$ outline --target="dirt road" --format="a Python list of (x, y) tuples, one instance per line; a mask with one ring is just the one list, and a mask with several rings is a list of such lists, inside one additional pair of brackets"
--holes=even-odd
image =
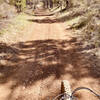
[[(1, 56), (0, 67), (0, 100), (52, 100), (60, 91), (61, 81), (63, 80), (67, 80), (70, 82), (72, 89), (73, 89), (80, 86), (85, 86), (94, 89), (98, 94), (100, 91), (100, 67), (95, 68), (94, 63), (93, 63), (91, 58), (97, 59), (97, 58), (89, 53), (87, 53), (83, 52), (84, 48), (81, 47), (81, 45), (74, 36), (73, 37), (70, 30), (64, 30), (66, 29), (65, 24), (67, 23), (40, 23), (32, 22), (29, 26), (28, 24), (25, 30), (24, 28), (23, 34), (19, 36), (16, 36), (16, 41), (13, 39), (13, 44), (9, 45), (6, 43), (0, 43), (0, 52)], [(97, 100), (97, 99), (89, 94), (89, 93), (82, 91), (76, 96), (81, 100)]]

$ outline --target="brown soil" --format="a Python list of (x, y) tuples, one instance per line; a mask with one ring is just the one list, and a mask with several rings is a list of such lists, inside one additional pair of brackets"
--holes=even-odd
[[(9, 45), (6, 43), (0, 43), (0, 60), (1, 58), (0, 65), (0, 100), (53, 100), (54, 97), (60, 93), (60, 88), (62, 79), (63, 80), (67, 80), (71, 83), (72, 90), (80, 86), (85, 86), (91, 88), (97, 92), (98, 93), (100, 93), (100, 66), (95, 66), (93, 61), (100, 61), (97, 57), (92, 55), (89, 53), (83, 52), (85, 48), (82, 48), (81, 43), (77, 41), (78, 40), (74, 37), (73, 37), (70, 30), (65, 31), (66, 27), (65, 23), (42, 23), (37, 22), (37, 23), (34, 22), (30, 24), (32, 25), (27, 25), (27, 27), (23, 32), (22, 37), (20, 34), (20, 40), (18, 35), (16, 36), (17, 40), (14, 44)], [(80, 100), (96, 100), (98, 99), (85, 91), (83, 91), (76, 95), (79, 99)]]

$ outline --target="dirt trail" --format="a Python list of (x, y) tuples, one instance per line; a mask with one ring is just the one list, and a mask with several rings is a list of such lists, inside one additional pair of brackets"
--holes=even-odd
[[(92, 62), (90, 58), (91, 58), (89, 53), (83, 53), (82, 51), (83, 49), (76, 39), (72, 36), (71, 35), (71, 31), (65, 31), (65, 24), (67, 23), (37, 23), (33, 22), (33, 23), (29, 25), (28, 24), (26, 29), (24, 30), (22, 35), (14, 44), (8, 45), (4, 43), (0, 44), (1, 49), (0, 52), (2, 55), (0, 63), (0, 100), (52, 100), (54, 96), (55, 96), (59, 93), (60, 89), (61, 80), (67, 80), (71, 83), (72, 89), (73, 89), (80, 86), (85, 86), (91, 88), (95, 90), (99, 93), (100, 91), (100, 74), (99, 72), (100, 68), (99, 66), (96, 70)], [(86, 92), (82, 92), (83, 94), (82, 96), (81, 93), (76, 96), (78, 96), (80, 100), (95, 100), (97, 99)], [(19, 38), (18, 36), (15, 38)], [(94, 59), (96, 59), (95, 56)]]

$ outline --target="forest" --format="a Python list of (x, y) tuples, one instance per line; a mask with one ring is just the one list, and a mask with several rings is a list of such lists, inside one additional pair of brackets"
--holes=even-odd
[[(100, 100), (100, 0), (0, 0), (0, 100), (75, 100), (74, 97), (80, 100)], [(81, 90), (73, 95), (73, 91), (79, 87), (85, 87), (86, 90)], [(66, 80), (70, 86), (62, 85)], [(91, 94), (91, 90), (95, 91), (95, 95)], [(89, 93), (86, 89), (91, 89)], [(69, 86), (71, 89), (68, 91)]]

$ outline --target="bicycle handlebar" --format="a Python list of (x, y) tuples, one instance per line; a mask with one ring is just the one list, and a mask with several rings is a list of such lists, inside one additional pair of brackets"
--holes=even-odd
[(53, 100), (57, 100), (57, 98), (63, 96), (63, 99), (61, 99), (59, 100), (64, 100), (64, 98), (70, 98), (72, 99), (70, 100), (75, 100), (76, 98), (74, 95), (77, 91), (85, 89), (86, 90), (90, 91), (92, 93), (100, 100), (100, 95), (95, 92), (91, 89), (86, 87), (79, 87), (75, 89), (74, 89), (72, 93), (71, 94), (71, 95), (64, 93), (60, 94), (53, 99)]
[(83, 89), (90, 91), (92, 93), (100, 99), (100, 95), (95, 92), (91, 89), (86, 87), (79, 87), (77, 88), (73, 91), (71, 96), (73, 96), (75, 93), (76, 92)]

